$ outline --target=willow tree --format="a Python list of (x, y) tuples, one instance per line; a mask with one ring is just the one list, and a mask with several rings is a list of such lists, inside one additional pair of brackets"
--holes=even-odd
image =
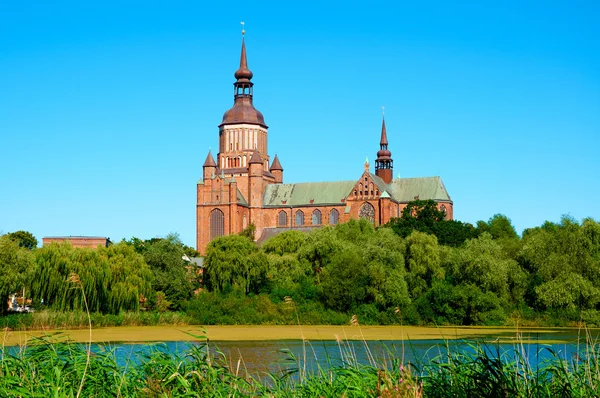
[(150, 293), (151, 272), (141, 256), (125, 243), (121, 243), (97, 250), (86, 248), (73, 248), (69, 243), (52, 244), (35, 251), (36, 267), (30, 286), (33, 298), (44, 302), (50, 308), (61, 311), (74, 310), (81, 310), (85, 308), (82, 292), (79, 285), (70, 282), (72, 275), (77, 275), (83, 289), (89, 309), (91, 312), (117, 313), (122, 310), (138, 310), (141, 296)]
[(253, 242), (246, 238), (238, 235), (232, 235), (215, 239), (209, 243), (205, 260), (205, 276), (204, 280), (207, 288), (212, 291), (220, 292), (229, 288), (239, 289), (245, 293), (256, 292), (264, 285), (268, 264), (266, 256)]
[(153, 293), (152, 286), (153, 273), (145, 262), (143, 256), (135, 252), (134, 247), (123, 242), (104, 248), (100, 248), (99, 255), (107, 261), (109, 269), (109, 279), (105, 286), (107, 299), (103, 306), (103, 311), (111, 313), (117, 313), (123, 310), (131, 310), (138, 311), (141, 299), (150, 297)]
[(0, 237), (0, 314), (5, 314), (7, 311), (7, 302), (10, 294), (21, 290), (28, 279), (33, 266), (32, 256), (31, 252), (19, 246), (19, 243), (5, 235)]

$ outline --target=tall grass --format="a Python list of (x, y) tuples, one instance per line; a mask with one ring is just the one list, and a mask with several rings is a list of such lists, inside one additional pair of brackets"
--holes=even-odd
[[(0, 397), (75, 397), (81, 385), (81, 397), (177, 397), (181, 396), (196, 397), (218, 396), (229, 397), (372, 397), (586, 397), (599, 395), (600, 377), (600, 350), (597, 344), (589, 341), (582, 344), (579, 357), (566, 358), (546, 347), (549, 358), (533, 368), (517, 345), (515, 350), (503, 351), (499, 348), (475, 343), (464, 351), (448, 345), (449, 350), (424, 363), (404, 364), (399, 357), (380, 360), (370, 356), (364, 364), (359, 361), (352, 345), (341, 339), (339, 343), (341, 359), (334, 361), (329, 358), (315, 358), (317, 366), (306, 368), (303, 358), (297, 358), (290, 352), (280, 364), (280, 371), (257, 375), (244, 373), (242, 359), (230, 365), (224, 355), (209, 349), (207, 341), (193, 346), (181, 353), (166, 352), (166, 348), (157, 345), (146, 353), (119, 362), (116, 351), (107, 346), (96, 349), (90, 357), (85, 383), (81, 384), (85, 370), (87, 351), (85, 345), (65, 342), (56, 337), (52, 339), (39, 339), (29, 346), (12, 349), (2, 348), (0, 354)], [(315, 354), (307, 341), (308, 356)]]
[(0, 317), (0, 327), (16, 331), (21, 330), (73, 329), (83, 329), (88, 328), (90, 319), (93, 327), (134, 326), (188, 325), (193, 323), (191, 318), (185, 314), (178, 312), (123, 312), (116, 315), (96, 313), (90, 313), (88, 319), (88, 314), (84, 311), (60, 312), (48, 310), (43, 310), (33, 313), (8, 315), (4, 317)]

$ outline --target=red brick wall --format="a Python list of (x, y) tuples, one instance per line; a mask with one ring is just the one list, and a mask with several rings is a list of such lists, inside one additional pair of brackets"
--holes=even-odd
[(108, 238), (82, 237), (43, 237), (43, 246), (48, 245), (54, 242), (61, 243), (67, 241), (75, 248), (91, 248), (95, 249), (99, 246), (106, 247), (108, 243)]

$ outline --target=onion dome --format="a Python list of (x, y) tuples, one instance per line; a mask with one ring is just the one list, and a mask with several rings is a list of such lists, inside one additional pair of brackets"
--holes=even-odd
[(262, 113), (254, 108), (251, 99), (243, 98), (237, 99), (237, 97), (233, 107), (224, 113), (222, 121), (220, 125), (237, 124), (245, 123), (252, 124), (256, 124), (261, 126), (267, 128)]
[(253, 103), (253, 84), (251, 80), (254, 74), (248, 69), (246, 53), (245, 42), (243, 37), (240, 61), (240, 65), (238, 69), (234, 74), (236, 81), (234, 84), (235, 89), (234, 100), (234, 106), (224, 113), (222, 121), (219, 127), (230, 124), (240, 124), (244, 123), (258, 125), (267, 128), (262, 113), (255, 109)]

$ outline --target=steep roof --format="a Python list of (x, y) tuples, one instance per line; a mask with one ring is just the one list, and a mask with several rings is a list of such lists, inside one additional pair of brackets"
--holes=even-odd
[(398, 202), (408, 202), (417, 199), (426, 200), (433, 199), (431, 200), (447, 201), (451, 200), (439, 175), (434, 177), (406, 178), (401, 178), (393, 179), (389, 185), (387, 191), (391, 194), (392, 198)]
[(344, 203), (357, 181), (336, 181), (332, 182), (298, 183), (292, 184), (271, 184), (266, 187), (263, 198), (264, 207), (270, 207), (313, 205), (338, 204)]
[(270, 168), (271, 171), (276, 170), (284, 171), (280, 163), (277, 155), (275, 155), (274, 159)]
[(214, 159), (210, 150), (209, 151), (207, 157), (203, 165), (203, 167), (217, 167), (217, 165)]
[(262, 160), (258, 152), (259, 151), (254, 150), (252, 155), (248, 163), (249, 164), (258, 164), (262, 163)]

